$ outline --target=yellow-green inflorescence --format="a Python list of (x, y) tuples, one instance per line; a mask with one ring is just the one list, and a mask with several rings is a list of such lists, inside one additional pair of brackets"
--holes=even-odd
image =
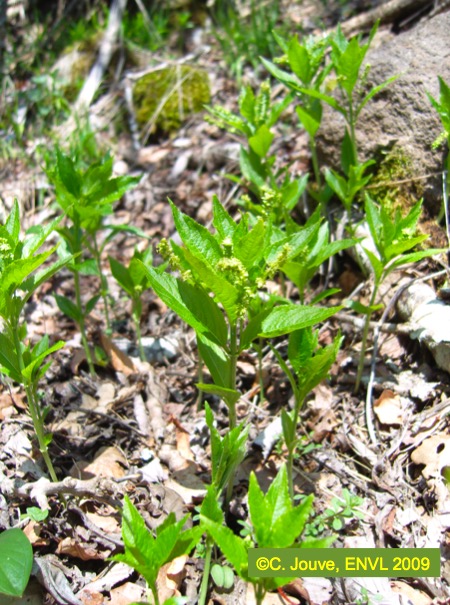
[(133, 87), (133, 101), (136, 113), (136, 119), (139, 126), (146, 129), (148, 123), (152, 124), (151, 132), (159, 130), (169, 133), (176, 132), (183, 121), (194, 113), (202, 111), (205, 104), (210, 103), (210, 91), (207, 73), (201, 69), (186, 65), (177, 65), (154, 71), (140, 78)]

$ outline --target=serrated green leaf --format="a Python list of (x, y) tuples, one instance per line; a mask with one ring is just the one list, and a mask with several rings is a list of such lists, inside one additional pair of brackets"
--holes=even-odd
[(274, 135), (265, 124), (262, 124), (255, 133), (255, 134), (248, 139), (249, 144), (252, 149), (260, 158), (264, 158), (268, 153), (274, 137)]
[(15, 199), (11, 210), (8, 216), (4, 225), (5, 230), (11, 236), (12, 243), (17, 244), (19, 240), (20, 232), (20, 218), (19, 205), (17, 199)]
[(297, 305), (282, 305), (271, 310), (269, 314), (261, 321), (261, 328), (258, 335), (265, 338), (270, 338), (288, 334), (292, 331), (314, 325), (327, 319), (343, 308), (342, 306), (329, 308), (322, 308)]
[(248, 580), (248, 559), (247, 548), (243, 539), (235, 535), (229, 528), (215, 522), (201, 515), (201, 525), (218, 545), (225, 557), (231, 564), (239, 576), (245, 580)]
[(222, 239), (224, 239), (227, 237), (233, 238), (234, 233), (236, 228), (236, 224), (232, 218), (225, 209), (218, 199), (215, 194), (213, 197), (213, 225)]
[(219, 245), (213, 235), (204, 227), (188, 216), (183, 213), (170, 201), (174, 220), (177, 231), (183, 242), (190, 253), (203, 262), (213, 267), (222, 258), (222, 253)]
[(259, 219), (254, 227), (239, 240), (235, 241), (233, 252), (234, 256), (240, 260), (247, 269), (249, 269), (258, 264), (264, 254), (264, 244), (266, 232), (266, 227), (263, 219)]
[(196, 386), (201, 390), (206, 393), (214, 394), (222, 398), (228, 405), (232, 405), (238, 401), (241, 395), (239, 391), (225, 387), (220, 386), (215, 384), (197, 383)]
[(231, 363), (229, 355), (224, 349), (224, 348), (213, 342), (204, 335), (200, 333), (197, 333), (197, 341), (200, 355), (208, 368), (215, 384), (228, 389), (231, 385)]
[(191, 285), (166, 273), (160, 273), (153, 268), (145, 266), (141, 261), (136, 261), (142, 265), (144, 273), (148, 276), (151, 286), (164, 303), (176, 313), (199, 334), (204, 334), (216, 339), (218, 344), (225, 343), (227, 338), (227, 330), (225, 321), (217, 306), (207, 293), (200, 288)]
[(254, 153), (249, 153), (241, 146), (240, 153), (240, 168), (245, 179), (254, 184), (259, 188), (263, 187), (265, 183), (264, 171), (258, 156)]
[(0, 333), (0, 371), (11, 377), (11, 379), (20, 384), (22, 381), (22, 374), (19, 361), (15, 349), (14, 345), (8, 337), (4, 334)]

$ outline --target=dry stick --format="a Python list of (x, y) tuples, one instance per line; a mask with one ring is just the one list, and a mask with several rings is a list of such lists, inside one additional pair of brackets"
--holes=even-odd
[(369, 436), (372, 444), (377, 445), (378, 441), (372, 413), (372, 395), (376, 372), (376, 360), (379, 336), (383, 325), (388, 315), (400, 297), (409, 287), (415, 283), (422, 282), (439, 277), (446, 274), (447, 270), (441, 270), (430, 275), (415, 278), (400, 288), (394, 295), (386, 307), (379, 321), (376, 325), (374, 330), (372, 355), (369, 379), (366, 396), (365, 410), (366, 422)]
[(430, 0), (390, 0), (382, 5), (350, 19), (342, 24), (342, 31), (347, 35), (357, 32), (364, 29), (370, 29), (378, 20), (382, 23), (387, 23), (395, 21), (405, 13), (411, 13), (413, 10), (418, 12), (431, 3)]
[(105, 72), (112, 58), (115, 43), (119, 35), (122, 17), (126, 7), (127, 0), (112, 0), (107, 28), (101, 43), (97, 59), (88, 76), (84, 84), (75, 104), (75, 108), (77, 112), (87, 109), (91, 104), (100, 85)]

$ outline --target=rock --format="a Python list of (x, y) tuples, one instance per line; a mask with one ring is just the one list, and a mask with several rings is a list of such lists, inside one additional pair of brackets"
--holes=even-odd
[[(444, 149), (432, 150), (432, 144), (442, 131), (441, 123), (427, 96), (427, 90), (434, 98), (439, 99), (438, 75), (450, 84), (450, 47), (449, 43), (450, 21), (450, 11), (418, 24), (414, 29), (400, 34), (377, 48), (370, 49), (365, 60), (371, 65), (368, 81), (370, 85), (377, 85), (394, 75), (400, 74), (398, 79), (368, 103), (361, 113), (356, 127), (360, 160), (365, 160), (374, 157), (379, 161), (385, 152), (395, 149), (410, 161), (410, 175), (417, 177), (428, 176), (421, 182), (423, 186), (422, 194), (427, 205), (435, 211), (439, 208), (442, 195), (442, 179), (439, 173), (443, 168)], [(344, 121), (341, 115), (325, 106), (322, 124), (318, 134), (317, 146), (321, 164), (340, 169), (340, 147), (344, 130)]]

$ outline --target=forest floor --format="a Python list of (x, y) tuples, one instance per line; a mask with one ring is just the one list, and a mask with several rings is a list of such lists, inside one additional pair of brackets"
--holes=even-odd
[[(50, 451), (60, 484), (48, 483), (27, 411), (26, 397), (19, 387), (5, 383), (0, 386), (0, 526), (22, 526), (41, 565), (40, 584), (33, 578), (23, 599), (0, 598), (2, 605), (80, 604), (85, 605), (126, 605), (146, 598), (143, 580), (128, 566), (107, 559), (120, 550), (121, 527), (120, 504), (127, 493), (152, 528), (170, 512), (194, 514), (205, 495), (211, 472), (209, 435), (197, 388), (197, 352), (195, 334), (149, 290), (144, 293), (141, 325), (147, 362), (139, 359), (131, 316), (131, 304), (110, 274), (106, 253), (126, 264), (136, 246), (153, 245), (176, 234), (168, 200), (206, 226), (212, 224), (212, 195), (216, 195), (234, 216), (240, 214), (234, 203), (238, 187), (224, 176), (238, 172), (238, 140), (197, 116), (182, 126), (175, 137), (152, 141), (135, 151), (127, 134), (114, 143), (115, 173), (141, 175), (141, 182), (116, 205), (112, 221), (141, 228), (149, 236), (149, 244), (124, 233), (106, 246), (104, 267), (113, 308), (113, 334), (106, 337), (101, 302), (87, 319), (90, 345), (103, 349), (103, 360), (90, 376), (76, 326), (57, 309), (54, 293), (73, 297), (73, 275), (65, 269), (38, 291), (26, 308), (26, 323), (30, 340), (46, 334), (65, 341), (41, 383), (43, 403), (50, 408), (45, 424), (53, 436)], [(349, 578), (303, 578), (266, 597), (264, 603), (371, 603), (425, 605), (450, 603), (449, 529), (450, 525), (450, 496), (442, 473), (450, 463), (450, 387), (448, 374), (438, 368), (431, 353), (412, 339), (394, 306), (382, 325), (376, 353), (369, 412), (376, 440), (370, 439), (367, 429), (366, 397), (373, 350), (369, 346), (361, 389), (354, 394), (355, 377), (361, 344), (361, 317), (347, 309), (320, 327), (320, 342), (327, 345), (340, 329), (345, 339), (329, 377), (311, 393), (301, 417), (302, 440), (295, 463), (296, 494), (315, 494), (314, 510), (322, 531), (337, 535), (335, 547), (441, 548), (441, 577)], [(237, 406), (238, 421), (249, 425), (248, 451), (236, 475), (230, 509), (235, 527), (246, 519), (249, 474), (254, 471), (265, 492), (287, 454), (280, 439), (280, 412), (292, 405), (292, 391), (269, 346), (263, 350), (262, 378), (259, 374), (257, 353), (251, 350), (238, 360), (238, 387), (242, 395)], [(3, 164), (0, 193), (7, 210), (18, 198), (26, 227), (45, 222), (54, 215), (53, 197), (40, 170), (19, 158)], [(343, 254), (313, 280), (310, 299), (326, 284), (341, 290), (332, 301), (339, 304), (356, 291), (358, 300), (367, 304), (371, 286), (351, 257)], [(161, 569), (158, 582), (161, 600), (181, 594), (195, 604), (202, 575), (203, 558), (193, 555)], [(212, 101), (235, 110), (239, 93), (214, 48), (200, 59), (211, 77)], [(298, 174), (310, 169), (306, 137), (295, 127), (285, 129), (279, 155)], [(431, 259), (392, 274), (385, 296), (386, 305), (406, 283), (440, 272), (442, 266)], [(252, 588), (236, 577), (233, 587), (225, 591), (211, 583), (209, 603), (255, 603)], [(203, 395), (212, 407), (219, 431), (227, 432), (227, 407), (214, 395)], [(95, 277), (82, 278), (83, 296), (87, 299), (98, 285)], [(34, 505), (50, 511), (44, 520), (31, 519), (25, 511)], [(437, 289), (442, 282), (430, 278), (427, 282)]]

